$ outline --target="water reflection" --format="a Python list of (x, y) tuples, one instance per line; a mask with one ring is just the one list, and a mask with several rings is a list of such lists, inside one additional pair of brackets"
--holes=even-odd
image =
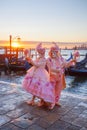
[(87, 77), (86, 77), (77, 76), (73, 78), (75, 79), (71, 82), (74, 83), (83, 83), (87, 82)]
[(66, 85), (67, 83), (65, 91), (67, 91), (71, 93), (83, 96), (87, 96), (87, 77), (83, 77), (77, 76), (79, 77), (70, 76), (66, 76)]

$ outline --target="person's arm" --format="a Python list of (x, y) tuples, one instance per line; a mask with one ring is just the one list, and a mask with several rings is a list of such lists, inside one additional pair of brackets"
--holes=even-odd
[(80, 55), (78, 51), (77, 51), (76, 52), (75, 51), (73, 55), (73, 59), (71, 59), (71, 60), (67, 62), (67, 67), (69, 67), (73, 65), (74, 62), (74, 66), (75, 65), (77, 61), (77, 57), (81, 56)]
[(71, 59), (70, 61), (66, 61), (63, 57), (62, 60), (62, 68), (67, 68), (73, 65), (73, 63), (76, 63), (76, 59)]
[(73, 65), (73, 63), (76, 64), (76, 60), (74, 59), (71, 60), (66, 63), (66, 66), (67, 68)]

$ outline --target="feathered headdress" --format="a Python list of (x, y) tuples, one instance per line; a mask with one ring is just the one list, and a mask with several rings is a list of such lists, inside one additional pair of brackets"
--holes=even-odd
[(80, 55), (78, 51), (75, 51), (73, 54), (74, 57), (79, 57)]
[(36, 51), (41, 54), (44, 54), (45, 52), (45, 48), (42, 47), (42, 43), (39, 43), (36, 48)]
[(53, 41), (54, 47), (53, 45), (50, 49), (51, 52), (58, 52), (60, 49), (58, 45), (54, 42)]

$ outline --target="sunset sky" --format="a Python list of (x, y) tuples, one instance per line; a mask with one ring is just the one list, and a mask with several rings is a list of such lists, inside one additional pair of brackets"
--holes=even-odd
[(87, 42), (87, 0), (0, 0), (0, 40), (7, 40), (9, 39), (9, 35), (12, 35), (13, 37), (18, 36), (20, 36), (22, 40), (29, 41), (46, 41), (73, 42)]

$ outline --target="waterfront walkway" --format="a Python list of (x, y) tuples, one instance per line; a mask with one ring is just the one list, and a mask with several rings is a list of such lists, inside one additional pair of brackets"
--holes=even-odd
[[(53, 110), (49, 110), (45, 107), (30, 106), (25, 102), (27, 101), (32, 97), (22, 89), (21, 85), (11, 84), (12, 83), (7, 83), (0, 81), (0, 130), (87, 130), (87, 99), (82, 99), (82, 98), (71, 95), (68, 94), (64, 92), (62, 93), (60, 102), (62, 105), (62, 107), (58, 107), (56, 106)], [(36, 98), (36, 104), (38, 100)]]

